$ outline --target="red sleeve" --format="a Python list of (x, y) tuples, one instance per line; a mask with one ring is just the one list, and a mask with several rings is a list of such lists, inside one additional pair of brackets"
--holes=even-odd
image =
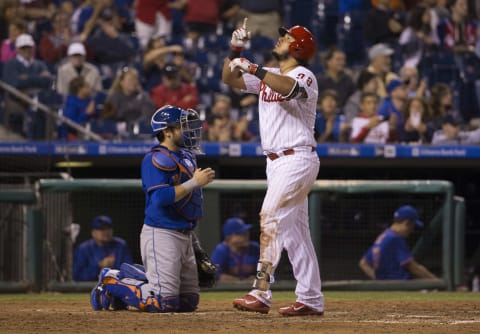
[(199, 102), (199, 94), (197, 89), (195, 85), (193, 84), (183, 84), (182, 91), (183, 89), (183, 96), (190, 96), (190, 98), (188, 99), (183, 99), (179, 102), (179, 106), (182, 108), (186, 109), (190, 108), (195, 109), (197, 106)]
[(160, 107), (164, 105), (166, 100), (165, 97), (165, 92), (163, 91), (163, 87), (160, 85), (151, 90), (151, 97), (157, 107)]
[(58, 46), (60, 47), (55, 48), (48, 35), (45, 36), (40, 40), (39, 52), (42, 59), (48, 63), (52, 64), (57, 62), (63, 58), (66, 53), (66, 49), (68, 48), (64, 45)]
[(356, 143), (363, 143), (370, 130), (368, 127), (363, 127), (356, 137), (352, 138), (351, 141), (351, 142)]

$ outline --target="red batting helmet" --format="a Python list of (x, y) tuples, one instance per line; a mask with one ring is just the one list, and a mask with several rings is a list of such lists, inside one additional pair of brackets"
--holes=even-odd
[(297, 25), (289, 29), (283, 27), (279, 28), (279, 32), (281, 36), (283, 36), (288, 33), (296, 39), (292, 42), (289, 47), (289, 52), (292, 57), (301, 61), (307, 62), (312, 59), (315, 54), (317, 48), (315, 39), (310, 31), (306, 28), (302, 26)]

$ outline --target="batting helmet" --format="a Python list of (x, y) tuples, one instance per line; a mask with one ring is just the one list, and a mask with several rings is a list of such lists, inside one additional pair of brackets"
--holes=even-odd
[(187, 110), (177, 107), (169, 105), (166, 105), (156, 110), (151, 119), (151, 125), (153, 133), (156, 134), (170, 127), (174, 127), (179, 126), (183, 134), (183, 147), (200, 152), (200, 134), (202, 123), (199, 117), (198, 112), (192, 109), (187, 109)]
[(289, 29), (283, 27), (279, 28), (279, 35), (283, 36), (288, 33), (290, 35), (295, 38), (295, 41), (291, 42), (289, 48), (289, 52), (292, 57), (303, 62), (307, 62), (312, 59), (315, 54), (317, 48), (315, 39), (311, 32), (306, 28), (302, 26), (297, 25)]

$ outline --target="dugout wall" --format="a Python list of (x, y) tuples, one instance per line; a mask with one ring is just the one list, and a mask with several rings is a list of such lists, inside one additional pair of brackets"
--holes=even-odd
[[(317, 181), (309, 194), (311, 234), (318, 254), (324, 289), (416, 289), (425, 288), (452, 289), (463, 282), (463, 266), (464, 208), (462, 200), (454, 197), (453, 185), (446, 181)], [(72, 251), (76, 245), (89, 238), (92, 218), (100, 213), (110, 215), (114, 222), (115, 235), (124, 238), (130, 246), (135, 261), (139, 261), (138, 239), (143, 219), (144, 197), (139, 179), (123, 180), (97, 179), (65, 180), (42, 179), (36, 184), (36, 196), (30, 197), (30, 203), (17, 203), (27, 213), (22, 217), (26, 227), (21, 244), (34, 255), (30, 259), (31, 274), (24, 277), (31, 282), (27, 286), (60, 291), (85, 291), (93, 287), (91, 282), (78, 283), (71, 281)], [(393, 213), (397, 206), (411, 204), (417, 207), (427, 228), (412, 237), (412, 248), (417, 259), (442, 278), (440, 281), (378, 282), (368, 281), (357, 266), (358, 260), (379, 233), (390, 224)], [(266, 180), (216, 180), (205, 188), (205, 216), (197, 231), (205, 249), (210, 252), (222, 238), (221, 231), (222, 221), (231, 216), (240, 216), (253, 225), (252, 238), (258, 240), (259, 231), (258, 216), (266, 188)], [(291, 269), (284, 255), (277, 272), (276, 289), (293, 287)], [(244, 289), (249, 287), (224, 285), (216, 288), (223, 289)], [(17, 266), (26, 268), (25, 257), (17, 257)], [(15, 196), (15, 191), (0, 197), (2, 203)], [(10, 245), (8, 241), (0, 246), (4, 249)]]

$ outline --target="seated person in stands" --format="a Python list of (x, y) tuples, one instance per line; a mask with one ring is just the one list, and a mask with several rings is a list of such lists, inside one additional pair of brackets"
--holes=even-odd
[(403, 113), (403, 109), (407, 101), (407, 92), (405, 84), (400, 79), (392, 79), (387, 85), (387, 90), (388, 96), (382, 101), (378, 111), (378, 113), (389, 119), (390, 133), (389, 138), (389, 142), (400, 142), (404, 137), (405, 119)]
[(357, 116), (360, 112), (360, 104), (361, 96), (365, 93), (372, 93), (376, 94), (377, 90), (377, 80), (375, 74), (371, 73), (372, 72), (366, 70), (362, 70), (359, 75), (357, 79), (357, 89), (348, 99), (343, 109), (345, 117), (347, 122), (351, 122), (355, 116)]
[(388, 121), (383, 116), (376, 113), (379, 99), (375, 93), (363, 93), (361, 97), (360, 108), (360, 113), (358, 116), (354, 117), (351, 123), (351, 127), (350, 142), (357, 143), (372, 143), (383, 144), (387, 142), (389, 135), (389, 128)]
[[(38, 96), (40, 91), (50, 89), (52, 82), (52, 77), (43, 61), (34, 59), (34, 52), (35, 43), (31, 35), (25, 34), (21, 34), (15, 40), (16, 53), (15, 57), (3, 65), (3, 81), (24, 93), (31, 96)], [(25, 134), (23, 130), (25, 115), (29, 109), (29, 105), (19, 100), (11, 94), (7, 94), (5, 99), (4, 118), (4, 123), (6, 127), (15, 132), (21, 134)]]
[(199, 94), (196, 85), (193, 83), (188, 83), (182, 82), (178, 66), (173, 63), (167, 63), (163, 70), (162, 83), (154, 88), (151, 92), (151, 96), (157, 107), (161, 107), (165, 105), (174, 105), (184, 109), (188, 109), (190, 108), (195, 109), (199, 102)]
[(328, 89), (323, 91), (319, 97), (318, 101), (315, 124), (315, 137), (318, 143), (327, 142), (344, 142), (350, 126), (345, 122), (345, 117), (338, 112), (338, 95), (334, 90)]
[(53, 67), (61, 61), (65, 56), (67, 52), (67, 49), (72, 40), (72, 35), (70, 30), (69, 19), (67, 13), (60, 11), (56, 11), (51, 20), (53, 30), (45, 34), (44, 34), (40, 41), (39, 48), (39, 52), (41, 57), (45, 62)]
[(219, 93), (216, 97), (210, 113), (207, 117), (207, 121), (203, 125), (203, 133), (205, 141), (214, 142), (246, 141), (249, 141), (253, 139), (253, 134), (248, 129), (250, 121), (246, 115), (241, 116), (236, 118), (232, 117), (232, 112), (231, 99), (227, 96)]
[(101, 117), (105, 119), (112, 119), (118, 121), (130, 123), (145, 121), (149, 121), (155, 110), (155, 106), (149, 95), (143, 90), (139, 82), (139, 76), (136, 69), (129, 67), (124, 67), (117, 75), (108, 94)]
[(347, 100), (355, 91), (355, 86), (351, 77), (346, 71), (346, 56), (343, 51), (335, 47), (331, 47), (327, 52), (324, 60), (325, 68), (325, 73), (318, 76), (318, 92), (321, 94), (324, 90), (329, 89), (336, 91), (338, 98), (338, 103), (341, 108), (344, 106)]
[(69, 45), (67, 52), (67, 61), (58, 68), (56, 87), (57, 92), (65, 97), (69, 94), (68, 90), (71, 80), (79, 76), (84, 77), (94, 93), (100, 92), (103, 89), (100, 74), (97, 68), (93, 64), (86, 62), (86, 49), (82, 43), (75, 42)]
[(429, 130), (427, 125), (428, 109), (428, 105), (425, 100), (421, 97), (415, 97), (408, 100), (406, 105), (405, 112), (405, 127), (404, 136), (401, 141), (408, 143), (424, 143), (428, 142), (427, 138), (430, 137), (426, 134)]
[(94, 62), (101, 65), (108, 65), (114, 68), (117, 68), (133, 61), (136, 54), (133, 44), (129, 36), (119, 30), (119, 23), (117, 14), (112, 8), (107, 7), (99, 14), (98, 27), (99, 27), (87, 41), (87, 45), (90, 51), (92, 49)]
[(253, 279), (255, 274), (260, 252), (260, 247), (258, 243), (250, 240), (250, 234), (249, 230), (252, 228), (252, 224), (245, 224), (241, 218), (233, 217), (225, 221), (223, 228), (224, 241), (216, 246), (211, 256), (211, 261), (218, 267), (217, 278), (218, 282), (235, 282)]
[(113, 230), (111, 217), (102, 215), (94, 218), (92, 224), (92, 228), (91, 232), (92, 238), (80, 244), (75, 251), (74, 255), (73, 270), (73, 279), (76, 281), (96, 281), (100, 272), (103, 268), (120, 269), (120, 264), (125, 263), (133, 264), (133, 262), (129, 248), (124, 240), (117, 237), (113, 237)]
[[(91, 96), (91, 90), (90, 86), (82, 76), (73, 79), (70, 83), (69, 88), (70, 93), (67, 97), (63, 110), (63, 116), (64, 116), (74, 121), (80, 125), (84, 125), (90, 118), (96, 117), (96, 107), (95, 102)], [(64, 124), (62, 124), (59, 129), (59, 138), (69, 141), (77, 140), (79, 139), (76, 130)]]
[(434, 279), (438, 278), (422, 265), (415, 261), (409, 249), (407, 241), (408, 236), (414, 231), (415, 227), (422, 228), (424, 224), (419, 219), (417, 210), (411, 206), (406, 205), (399, 208), (395, 211), (392, 225), (379, 235), (372, 246), (371, 246), (360, 260), (359, 265), (362, 270), (369, 278), (379, 280), (404, 280), (414, 278), (422, 278)]
[(468, 131), (464, 130), (461, 130), (460, 122), (451, 115), (446, 115), (442, 120), (442, 128), (434, 132), (431, 144), (434, 145), (476, 145), (480, 144), (480, 128), (473, 130)]
[(15, 19), (8, 24), (8, 38), (3, 40), (1, 45), (0, 58), (0, 63), (4, 63), (16, 57), (15, 41), (18, 36), (27, 32), (27, 26), (26, 22), (21, 19)]

